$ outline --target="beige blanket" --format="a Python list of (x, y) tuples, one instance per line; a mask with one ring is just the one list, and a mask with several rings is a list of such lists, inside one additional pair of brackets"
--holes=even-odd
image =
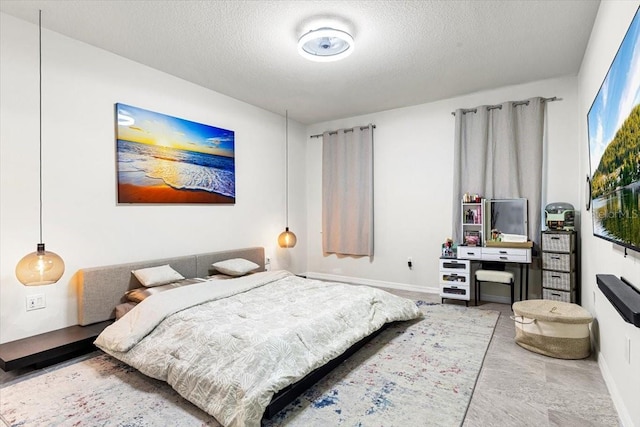
[(413, 301), (395, 296), (378, 289), (304, 279), (283, 271), (258, 273), (232, 280), (206, 282), (172, 290), (149, 297), (99, 336), (95, 344), (108, 353), (152, 377), (166, 381), (185, 398), (209, 413), (225, 426), (259, 426), (264, 411), (274, 394), (339, 355), (356, 342), (378, 329), (387, 322), (413, 319), (420, 315)]

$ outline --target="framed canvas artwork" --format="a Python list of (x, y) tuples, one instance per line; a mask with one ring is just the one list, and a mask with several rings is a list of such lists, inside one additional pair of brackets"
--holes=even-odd
[(234, 131), (194, 122), (120, 103), (115, 105), (116, 119), (117, 185), (118, 204), (235, 204), (235, 176)]

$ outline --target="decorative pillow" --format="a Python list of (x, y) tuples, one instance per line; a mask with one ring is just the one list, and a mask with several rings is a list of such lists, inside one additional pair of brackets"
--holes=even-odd
[(188, 285), (205, 281), (205, 279), (193, 278), (195, 279), (185, 279), (175, 282), (158, 286), (137, 288), (132, 290), (127, 291), (125, 294), (125, 299), (131, 302), (137, 303), (141, 302), (146, 298), (152, 295), (168, 290), (176, 288), (182, 286)]
[(161, 265), (163, 266), (152, 267), (131, 271), (144, 287), (151, 287), (158, 286), (184, 279), (182, 275), (173, 269), (168, 265)]
[(228, 260), (217, 262), (212, 265), (216, 270), (224, 274), (232, 276), (241, 276), (246, 274), (260, 267), (259, 265), (252, 262), (248, 260), (240, 258), (235, 258)]
[(170, 285), (163, 285), (155, 287), (147, 288), (143, 287), (130, 290), (125, 293), (125, 297), (127, 301), (138, 303), (142, 301), (146, 298), (152, 295), (164, 291), (162, 290), (173, 289), (174, 287)]
[(131, 302), (125, 302), (127, 303), (123, 303), (116, 306), (115, 311), (116, 320), (118, 320), (137, 305), (137, 303)]

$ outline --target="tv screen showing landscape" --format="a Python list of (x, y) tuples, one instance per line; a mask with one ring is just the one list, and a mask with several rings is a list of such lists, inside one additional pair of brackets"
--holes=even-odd
[(591, 199), (594, 235), (640, 252), (640, 18), (637, 12), (625, 36), (590, 109), (587, 117), (590, 159)]

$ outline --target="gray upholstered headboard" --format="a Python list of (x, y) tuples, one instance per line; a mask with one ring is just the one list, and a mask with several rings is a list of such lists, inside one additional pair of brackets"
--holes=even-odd
[(78, 295), (78, 317), (80, 325), (87, 325), (115, 318), (115, 307), (122, 302), (125, 292), (141, 286), (131, 272), (133, 270), (167, 264), (187, 278), (200, 277), (205, 277), (213, 272), (211, 263), (234, 258), (245, 258), (259, 265), (259, 271), (264, 271), (264, 247), (253, 247), (240, 249), (145, 261), (83, 269), (76, 274)]

